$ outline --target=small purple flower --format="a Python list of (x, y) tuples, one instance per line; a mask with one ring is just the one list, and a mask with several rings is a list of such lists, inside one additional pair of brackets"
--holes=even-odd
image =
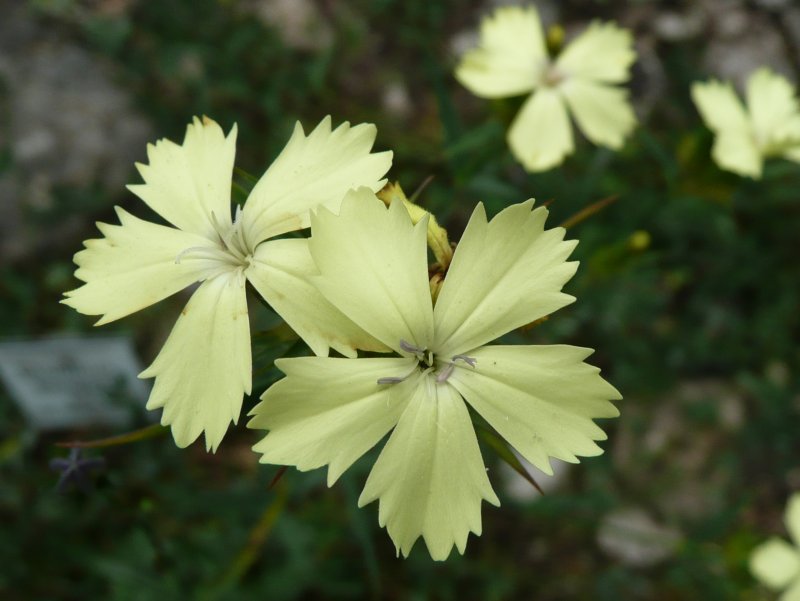
[(101, 457), (87, 458), (81, 458), (82, 449), (78, 447), (72, 447), (68, 457), (55, 458), (50, 461), (49, 466), (51, 470), (61, 472), (56, 488), (58, 491), (63, 493), (71, 485), (76, 486), (85, 492), (88, 492), (90, 485), (88, 474), (90, 470), (103, 468), (105, 465), (105, 459)]

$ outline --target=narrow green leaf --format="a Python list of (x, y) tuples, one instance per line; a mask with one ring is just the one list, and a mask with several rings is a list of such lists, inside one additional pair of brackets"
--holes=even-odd
[(204, 600), (214, 599), (224, 592), (228, 591), (236, 585), (253, 565), (267, 541), (277, 520), (282, 512), (287, 500), (288, 495), (286, 486), (279, 486), (274, 497), (268, 504), (259, 519), (252, 528), (247, 541), (219, 578), (216, 583), (211, 585), (200, 598)]
[(239, 167), (234, 167), (234, 173), (239, 177), (247, 181), (250, 185), (255, 185), (259, 178), (251, 174), (245, 170)]
[(91, 441), (77, 441), (56, 443), (56, 446), (70, 448), (99, 448), (122, 445), (140, 441), (162, 435), (169, 431), (168, 429), (160, 424), (155, 424), (130, 432), (123, 434)]
[(476, 424), (478, 436), (497, 454), (497, 456), (507, 464), (532, 485), (540, 494), (544, 495), (543, 491), (535, 480), (522, 464), (519, 459), (504, 440), (492, 430), (479, 422)]

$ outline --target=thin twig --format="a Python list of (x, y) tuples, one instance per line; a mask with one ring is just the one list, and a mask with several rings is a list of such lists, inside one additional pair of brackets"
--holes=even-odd
[(613, 195), (595, 202), (585, 207), (570, 217), (560, 224), (560, 227), (567, 229), (583, 221), (604, 209), (618, 199), (618, 195)]
[(55, 443), (56, 446), (70, 448), (96, 448), (123, 445), (153, 437), (166, 433), (168, 429), (160, 424), (155, 424), (123, 434), (90, 441), (82, 441), (60, 442)]

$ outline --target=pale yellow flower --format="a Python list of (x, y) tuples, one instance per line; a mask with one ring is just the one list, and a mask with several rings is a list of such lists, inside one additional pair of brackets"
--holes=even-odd
[(694, 84), (691, 91), (692, 97), (705, 123), (716, 134), (712, 155), (716, 163), (723, 169), (757, 179), (761, 177), (764, 159), (771, 157), (781, 157), (800, 163), (800, 111), (793, 86), (783, 77), (764, 67), (754, 72), (748, 79), (746, 94), (747, 109), (743, 106), (730, 83), (715, 81)]
[(636, 57), (630, 32), (611, 23), (594, 22), (554, 59), (549, 58), (538, 12), (534, 7), (502, 7), (481, 23), (479, 47), (466, 53), (455, 72), (456, 78), (473, 93), (483, 98), (501, 98), (531, 93), (512, 123), (507, 136), (513, 154), (528, 171), (543, 171), (558, 165), (574, 150), (573, 137), (568, 114), (568, 108), (584, 135), (593, 143), (618, 150), (635, 125), (636, 119), (628, 98), (627, 90), (616, 85), (628, 81), (630, 67)]
[(142, 220), (117, 207), (120, 225), (97, 224), (104, 238), (85, 241), (85, 249), (75, 255), (76, 276), (86, 284), (66, 294), (64, 303), (85, 314), (102, 316), (97, 325), (108, 323), (151, 305), (199, 281), (157, 358), (139, 377), (156, 378), (147, 409), (163, 408), (161, 424), (170, 425), (177, 446), (188, 446), (204, 431), (207, 448), (216, 450), (231, 421), (237, 422), (244, 394), (251, 393), (251, 343), (245, 284), (247, 280), (318, 355), (327, 355), (330, 346), (345, 355), (356, 356), (355, 347), (379, 350), (384, 347), (329, 304), (308, 281), (315, 271), (306, 239), (268, 239), (309, 226), (309, 210), (322, 206), (336, 211), (347, 190), (359, 185), (378, 190), (391, 163), (391, 152), (370, 153), (376, 134), (375, 126), (343, 124), (333, 131), (328, 116), (307, 137), (298, 123), (287, 145), (253, 189), (244, 207), (231, 212), (231, 189), (237, 128), (226, 136), (215, 121), (194, 119), (181, 146), (165, 139), (148, 146), (149, 165), (137, 164), (145, 183), (128, 188), (173, 227)]
[(322, 209), (312, 218), (311, 253), (321, 275), (314, 281), (326, 298), (353, 321), (400, 356), (381, 358), (289, 358), (275, 363), (287, 375), (265, 392), (247, 427), (270, 430), (254, 447), (264, 463), (291, 465), (305, 471), (328, 465), (328, 485), (332, 485), (349, 466), (391, 432), (360, 497), (359, 506), (380, 498), (379, 523), (386, 526), (399, 554), (407, 555), (420, 535), (434, 560), (446, 559), (454, 545), (463, 554), (469, 532), (481, 533), (481, 500), (499, 505), (488, 479), (468, 409), (468, 404), (532, 464), (552, 475), (549, 456), (572, 462), (603, 452), (595, 442), (607, 438), (592, 419), (619, 415), (609, 399), (620, 399), (618, 392), (600, 377), (599, 370), (583, 362), (593, 351), (571, 346), (523, 346), (487, 345), (495, 338), (557, 310), (576, 299), (560, 291), (578, 267), (576, 262), (566, 262), (577, 242), (564, 240), (564, 228), (544, 229), (547, 208), (532, 209), (533, 201), (511, 206), (488, 222), (482, 205), (477, 206), (458, 245), (434, 307), (428, 285), (427, 217), (414, 224), (402, 202), (392, 202), (388, 209), (368, 190), (362, 189), (345, 197), (339, 216)]
[(794, 545), (789, 544), (785, 540), (775, 537), (768, 540), (753, 551), (750, 558), (750, 568), (755, 577), (771, 589), (777, 591), (784, 591), (779, 598), (780, 601), (800, 601), (800, 493), (796, 493), (790, 498), (786, 511), (784, 521)]

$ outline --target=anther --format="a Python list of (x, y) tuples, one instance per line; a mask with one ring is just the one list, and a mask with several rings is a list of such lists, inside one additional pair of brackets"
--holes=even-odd
[(377, 385), (389, 385), (401, 383), (407, 379), (418, 370), (416, 364), (410, 372), (403, 376), (397, 377), (382, 377), (377, 380)]
[(456, 366), (455, 361), (460, 360), (466, 363), (472, 368), (476, 368), (477, 361), (475, 358), (460, 354), (452, 356), (452, 362), (447, 363), (446, 367), (437, 375), (436, 380), (439, 384), (447, 381), (452, 374)]
[(441, 383), (445, 382), (449, 378), (453, 371), (455, 367), (455, 363), (448, 363), (444, 370), (441, 371), (436, 377), (437, 383)]
[(461, 354), (457, 354), (452, 357), (452, 361), (460, 360), (465, 362), (471, 367), (475, 368), (477, 363), (477, 359)]
[(416, 355), (423, 354), (424, 350), (402, 339), (401, 338), (399, 345), (401, 349), (407, 352), (412, 353)]
[(397, 384), (405, 380), (407, 376), (405, 377), (382, 377), (377, 380), (377, 384), (382, 385)]
[(425, 349), (421, 348), (402, 339), (401, 339), (399, 344), (400, 348), (404, 351), (412, 354), (416, 357), (417, 361), (430, 365), (432, 364), (432, 353), (428, 353), (428, 361), (426, 361)]

